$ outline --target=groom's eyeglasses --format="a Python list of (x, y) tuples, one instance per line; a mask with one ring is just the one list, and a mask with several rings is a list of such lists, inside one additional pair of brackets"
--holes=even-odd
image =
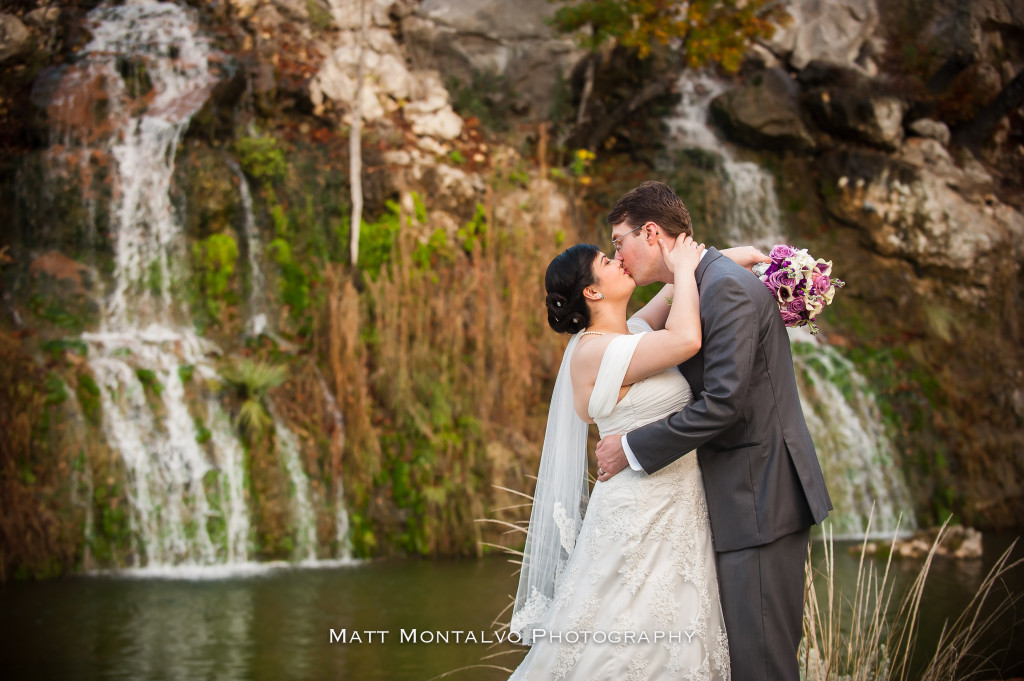
[(644, 223), (634, 228), (628, 232), (617, 237), (612, 239), (611, 242), (613, 246), (615, 251), (618, 252), (621, 248), (621, 243), (623, 239), (627, 236), (636, 232), (644, 227), (648, 223)]

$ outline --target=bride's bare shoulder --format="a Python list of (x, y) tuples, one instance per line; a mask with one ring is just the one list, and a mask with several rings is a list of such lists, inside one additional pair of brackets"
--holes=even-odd
[(572, 357), (571, 364), (574, 380), (586, 377), (586, 382), (594, 384), (603, 357), (611, 342), (623, 334), (609, 333), (608, 334), (585, 337), (581, 339)]

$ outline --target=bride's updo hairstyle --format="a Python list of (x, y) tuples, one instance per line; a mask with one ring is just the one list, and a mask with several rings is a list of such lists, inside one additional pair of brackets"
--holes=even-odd
[(548, 323), (555, 332), (574, 334), (587, 327), (590, 321), (590, 312), (582, 292), (596, 281), (593, 269), (594, 261), (600, 253), (598, 247), (588, 244), (578, 244), (564, 251), (553, 259), (547, 269), (545, 277), (546, 305), (548, 312)]

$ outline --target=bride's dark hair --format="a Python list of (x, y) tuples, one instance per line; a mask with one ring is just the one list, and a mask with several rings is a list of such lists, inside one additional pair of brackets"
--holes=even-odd
[(600, 251), (598, 247), (590, 244), (578, 244), (564, 251), (553, 259), (547, 269), (545, 277), (546, 305), (548, 312), (548, 323), (555, 332), (573, 334), (587, 327), (590, 320), (590, 312), (582, 292), (596, 281), (593, 269), (594, 262)]

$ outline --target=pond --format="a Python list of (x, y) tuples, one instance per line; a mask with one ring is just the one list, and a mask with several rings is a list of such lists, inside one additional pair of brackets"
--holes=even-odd
[[(389, 561), (315, 567), (261, 566), (233, 574), (175, 572), (163, 577), (123, 575), (78, 576), (51, 582), (9, 584), (0, 589), (0, 668), (5, 679), (223, 679), (227, 680), (350, 679), (364, 681), (425, 681), (499, 651), (510, 652), (486, 663), (513, 668), (521, 655), (517, 646), (491, 644), (500, 634), (491, 620), (506, 606), (517, 585), (512, 566), (502, 558), (492, 557), (477, 561)], [(945, 618), (959, 613), (993, 562), (1016, 534), (986, 535), (984, 560), (963, 562), (937, 560), (931, 572), (921, 612), (922, 636), (918, 650), (931, 649)], [(1023, 626), (1009, 624), (998, 629), (1003, 678), (1024, 673)], [(852, 588), (858, 562), (844, 544), (836, 544), (836, 575), (845, 590)], [(474, 668), (446, 678), (488, 681), (508, 678), (501, 670)], [(909, 584), (921, 563), (904, 560), (895, 571), (899, 585)], [(1024, 571), (1018, 570), (1006, 587), (1011, 593), (1024, 593)]]

